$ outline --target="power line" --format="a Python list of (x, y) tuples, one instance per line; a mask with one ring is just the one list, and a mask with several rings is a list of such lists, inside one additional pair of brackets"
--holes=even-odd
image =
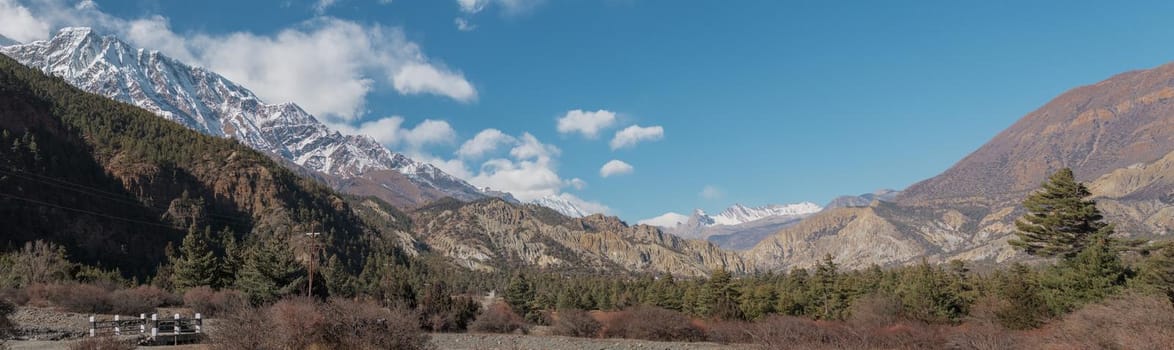
[(49, 207), (93, 215), (118, 220), (142, 224), (168, 228), (173, 229), (177, 229), (179, 228), (169, 225), (163, 224), (127, 218), (109, 215), (101, 213), (80, 209), (62, 206), (50, 203), (28, 198), (21, 197), (5, 193), (0, 193), (0, 196), (8, 197), (9, 198)]

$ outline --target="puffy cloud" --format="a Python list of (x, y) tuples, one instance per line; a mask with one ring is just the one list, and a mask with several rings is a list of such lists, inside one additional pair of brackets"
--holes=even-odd
[(472, 15), (482, 11), (491, 5), (498, 6), (507, 14), (520, 14), (529, 11), (546, 0), (456, 0), (459, 10), (465, 14)]
[(470, 102), (476, 100), (477, 96), (476, 89), (464, 77), (461, 73), (442, 70), (433, 65), (420, 63), (413, 63), (405, 66), (392, 76), (393, 83), (396, 90), (402, 94), (408, 95), (428, 93), (446, 96), (461, 102)]
[(600, 176), (606, 178), (615, 175), (619, 175), (632, 173), (634, 170), (633, 166), (625, 162), (618, 160), (611, 160), (603, 165), (600, 169)]
[(352, 134), (361, 134), (370, 136), (386, 146), (394, 148), (398, 146), (406, 147), (408, 152), (415, 152), (429, 145), (454, 143), (456, 139), (456, 132), (447, 121), (427, 119), (421, 122), (412, 128), (403, 128), (404, 118), (397, 116), (388, 117), (364, 123), (355, 128), (344, 125), (335, 125), (336, 128), (345, 133)]
[(524, 160), (514, 160), (498, 158), (486, 161), (480, 168), (480, 172), (468, 180), (475, 185), (508, 192), (520, 200), (527, 201), (558, 194), (563, 186), (563, 182), (551, 164), (543, 162)]
[(710, 185), (705, 185), (698, 195), (703, 198), (708, 199), (715, 199), (720, 198), (724, 196), (724, 191), (717, 187)]
[(496, 129), (485, 129), (477, 134), (472, 138), (463, 143), (456, 153), (460, 158), (477, 158), (494, 151), (503, 145), (517, 143), (517, 139), (502, 132)]
[(510, 150), (510, 155), (515, 158), (521, 160), (533, 159), (539, 162), (549, 162), (553, 158), (559, 155), (561, 152), (555, 145), (544, 144), (530, 133), (524, 133), (520, 139), (518, 145)]
[(320, 15), (324, 13), (330, 7), (336, 4), (338, 0), (318, 0), (313, 7), (316, 13)]
[(640, 220), (636, 223), (641, 224), (655, 226), (670, 228), (677, 226), (679, 224), (688, 222), (689, 216), (673, 212), (670, 212), (651, 218)]
[(0, 34), (11, 39), (22, 42), (27, 42), (45, 38), (49, 35), (50, 25), (47, 23), (33, 16), (29, 9), (13, 0), (0, 0)]
[(577, 132), (588, 138), (593, 139), (597, 137), (600, 131), (609, 127), (615, 123), (616, 119), (615, 113), (607, 110), (585, 111), (576, 109), (569, 111), (557, 121), (557, 131), (564, 134)]
[(489, 2), (489, 0), (457, 0), (457, 3), (460, 10), (465, 13), (474, 14), (482, 11)]
[(585, 188), (587, 186), (587, 182), (579, 178), (574, 178), (572, 179), (567, 181), (567, 185), (577, 190), (581, 190)]
[[(66, 26), (91, 26), (103, 32), (119, 35), (135, 46), (157, 50), (191, 64), (208, 68), (246, 86), (270, 103), (294, 102), (325, 121), (354, 121), (364, 113), (367, 95), (381, 86), (389, 85), (402, 95), (432, 94), (447, 97), (460, 102), (476, 101), (476, 89), (460, 72), (447, 69), (427, 57), (418, 44), (407, 39), (401, 28), (378, 25), (364, 25), (351, 21), (327, 17), (318, 17), (269, 34), (242, 32), (215, 34), (192, 32), (178, 34), (171, 29), (166, 17), (150, 16), (129, 20), (105, 14), (92, 2), (73, 3), (62, 0), (42, 0), (22, 7), (9, 0), (0, 0), (0, 33), (22, 41), (48, 38), (48, 29)], [(29, 24), (25, 18), (30, 16), (38, 21)], [(16, 32), (7, 27), (20, 28)]]
[(611, 149), (615, 150), (634, 146), (640, 142), (645, 141), (655, 141), (663, 138), (664, 134), (664, 129), (660, 126), (642, 127), (638, 125), (633, 125), (618, 131), (610, 142)]

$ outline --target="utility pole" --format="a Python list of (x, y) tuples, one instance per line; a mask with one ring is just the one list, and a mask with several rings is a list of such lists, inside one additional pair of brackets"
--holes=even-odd
[(321, 232), (309, 232), (305, 235), (310, 238), (310, 246), (311, 250), (310, 254), (309, 275), (308, 282), (307, 297), (312, 296), (314, 275), (314, 266), (317, 260), (316, 256), (318, 248), (317, 249), (318, 242), (317, 237), (321, 235)]

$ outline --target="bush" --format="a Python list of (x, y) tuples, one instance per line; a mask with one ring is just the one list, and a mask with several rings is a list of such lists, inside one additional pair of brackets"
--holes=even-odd
[(227, 314), (239, 309), (248, 308), (248, 302), (247, 298), (243, 293), (233, 290), (226, 290), (216, 291), (206, 285), (189, 289), (184, 295), (183, 300), (184, 305), (194, 310), (208, 316), (215, 316)]
[(977, 322), (975, 323), (965, 323), (955, 328), (949, 336), (946, 348), (962, 350), (990, 350), (1019, 349), (1024, 347), (1020, 343), (1018, 335), (1003, 328), (994, 322)]
[(750, 331), (754, 323), (742, 321), (715, 321), (707, 325), (707, 329), (706, 336), (708, 341), (725, 344), (746, 344), (755, 342), (753, 335)]
[(598, 337), (601, 329), (602, 325), (587, 312), (582, 310), (575, 309), (559, 310), (554, 319), (552, 332), (556, 335), (578, 337), (586, 337), (591, 338)]
[(72, 283), (68, 284), (47, 285), (44, 290), (46, 294), (46, 298), (54, 305), (61, 307), (67, 311), (79, 313), (107, 313), (111, 311), (110, 294), (109, 290), (92, 284), (82, 284)]
[(14, 304), (7, 302), (6, 300), (0, 299), (0, 344), (2, 344), (3, 340), (11, 337), (16, 325), (9, 317), (14, 313), (16, 309)]
[(411, 312), (400, 310), (389, 310), (374, 304), (337, 300), (324, 303), (305, 298), (285, 299), (265, 309), (246, 307), (227, 313), (218, 324), (215, 332), (209, 332), (212, 350), (243, 350), (316, 349), (390, 349), (423, 350), (432, 348), (427, 335), (421, 331)]
[(1170, 344), (1174, 344), (1174, 308), (1165, 297), (1130, 295), (1087, 306), (1068, 315), (1048, 327), (1054, 333), (1044, 341), (1053, 348), (1084, 349), (1168, 349)]
[(421, 350), (430, 349), (429, 336), (420, 330), (417, 323), (412, 320), (412, 312), (403, 309), (389, 310), (372, 303), (363, 303), (339, 299), (335, 299), (326, 305), (325, 313), (329, 324), (324, 333), (324, 343), (336, 349), (388, 349)]
[(16, 288), (0, 288), (0, 301), (6, 301), (12, 304), (17, 305), (26, 305), (29, 301), (29, 297), (27, 293), (24, 289)]
[(116, 314), (131, 315), (146, 313), (153, 313), (157, 307), (166, 306), (171, 306), (180, 304), (181, 300), (173, 294), (156, 287), (144, 285), (134, 288), (117, 290), (109, 294), (109, 303), (111, 307), (111, 312)]
[(853, 303), (850, 309), (849, 323), (856, 327), (871, 328), (876, 328), (891, 325), (899, 321), (902, 310), (902, 303), (900, 299), (892, 296), (876, 295), (871, 295), (859, 299)]
[(612, 337), (661, 341), (698, 341), (704, 338), (703, 332), (692, 324), (692, 320), (685, 315), (675, 311), (649, 306), (637, 306), (621, 312), (608, 324), (603, 334), (607, 337)]
[(512, 333), (519, 330), (526, 332), (525, 323), (522, 317), (513, 312), (511, 308), (506, 304), (502, 303), (495, 303), (487, 308), (469, 327), (469, 329), (476, 332), (493, 333)]
[(792, 348), (820, 349), (825, 348), (864, 348), (863, 344), (858, 337), (854, 337), (848, 328), (836, 323), (820, 322), (796, 317), (774, 315), (752, 324), (747, 331), (754, 342), (771, 349)]
[(132, 350), (136, 348), (136, 345), (130, 341), (117, 339), (113, 337), (88, 337), (81, 340), (69, 344), (68, 349), (71, 350)]

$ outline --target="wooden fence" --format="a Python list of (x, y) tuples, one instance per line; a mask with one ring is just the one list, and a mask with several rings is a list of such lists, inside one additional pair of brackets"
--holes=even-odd
[(124, 318), (116, 314), (112, 320), (97, 320), (95, 316), (90, 316), (90, 336), (127, 336), (136, 335), (146, 338), (146, 342), (154, 344), (162, 344), (184, 342), (199, 339), (203, 332), (203, 319), (200, 313), (196, 313), (193, 318), (185, 318), (178, 314), (174, 314), (172, 318), (166, 318), (160, 319), (157, 314), (152, 314), (148, 319), (146, 314), (142, 314), (137, 318)]

